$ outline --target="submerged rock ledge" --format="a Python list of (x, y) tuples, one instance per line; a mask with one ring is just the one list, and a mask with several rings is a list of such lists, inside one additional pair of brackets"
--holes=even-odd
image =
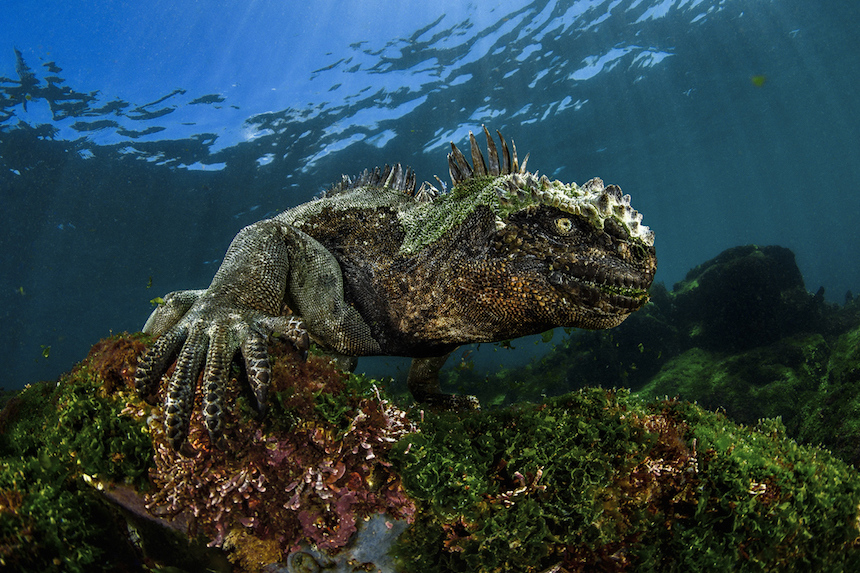
[(270, 414), (264, 422), (255, 419), (234, 376), (239, 405), (228, 424), (226, 451), (210, 448), (205, 430), (191, 433), (196, 455), (183, 458), (165, 446), (157, 409), (140, 400), (133, 391), (133, 364), (143, 345), (142, 336), (124, 334), (96, 343), (88, 357), (57, 382), (31, 386), (7, 402), (0, 416), (0, 561), (7, 571), (198, 571), (414, 571), (672, 571), (849, 570), (860, 565), (860, 474), (822, 449), (796, 445), (777, 419), (746, 428), (689, 403), (670, 400), (644, 403), (619, 390), (586, 389), (537, 404), (525, 404), (487, 412), (439, 415), (394, 406), (369, 379), (341, 374), (325, 357), (313, 356), (303, 363), (286, 344), (272, 346), (275, 368)]

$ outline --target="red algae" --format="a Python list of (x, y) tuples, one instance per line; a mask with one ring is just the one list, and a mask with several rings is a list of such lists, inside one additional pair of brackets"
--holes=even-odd
[[(149, 472), (156, 491), (148, 496), (148, 509), (156, 516), (187, 522), (189, 535), (202, 534), (211, 539), (210, 545), (235, 549), (234, 539), (250, 537), (287, 555), (305, 541), (330, 552), (343, 548), (357, 529), (358, 522), (378, 513), (411, 521), (417, 508), (404, 492), (399, 477), (386, 460), (389, 449), (403, 435), (417, 431), (404, 412), (382, 397), (371, 383), (340, 372), (329, 358), (313, 355), (303, 362), (288, 344), (276, 342), (270, 348), (273, 375), (269, 400), (271, 407), (267, 418), (261, 420), (249, 407), (236, 406), (226, 417), (223, 448), (213, 447), (203, 425), (199, 407), (194, 408), (186, 451), (180, 453), (168, 446), (161, 417), (155, 416), (149, 421), (155, 449), (155, 467)], [(241, 403), (243, 381), (233, 376), (225, 397), (227, 402)]]

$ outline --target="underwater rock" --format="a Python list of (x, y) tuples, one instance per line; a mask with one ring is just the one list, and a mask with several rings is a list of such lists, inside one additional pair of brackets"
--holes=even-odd
[(392, 451), (408, 491), (422, 502), (421, 510), (396, 549), (407, 571), (783, 571), (802, 564), (810, 570), (839, 570), (860, 564), (856, 502), (860, 497), (860, 482), (855, 471), (822, 450), (801, 447), (785, 437), (781, 422), (767, 419), (754, 427), (743, 427), (688, 403), (667, 400), (644, 405), (620, 392), (592, 389), (559, 397), (539, 406), (525, 406), (463, 416), (428, 416), (421, 433), (406, 437)]
[(820, 383), (827, 373), (831, 349), (821, 334), (812, 334), (807, 336), (787, 337), (768, 345), (743, 352), (728, 354), (697, 348), (693, 348), (670, 360), (638, 393), (644, 397), (678, 396), (695, 401), (704, 408), (713, 410), (722, 409), (738, 422), (746, 424), (755, 424), (759, 419), (781, 417), (789, 435), (798, 436), (805, 416), (805, 407), (820, 393)]
[(692, 345), (713, 350), (733, 352), (771, 343), (780, 338), (800, 332), (814, 331), (820, 320), (813, 297), (807, 292), (793, 253), (784, 247), (747, 245), (729, 249), (689, 271), (685, 279), (673, 287), (674, 320), (686, 330)]
[(453, 572), (635, 571), (851, 570), (860, 566), (860, 474), (826, 451), (793, 442), (777, 419), (745, 427), (689, 403), (672, 400), (644, 403), (622, 391), (586, 389), (533, 405), (525, 404), (484, 412), (434, 414), (393, 405), (374, 381), (338, 372), (326, 357), (312, 356), (303, 363), (288, 344), (271, 344), (273, 379), (269, 416), (259, 421), (245, 395), (243, 373), (234, 369), (230, 389), (238, 398), (225, 428), (226, 449), (213, 448), (200, 419), (193, 420), (190, 441), (195, 450), (184, 457), (168, 447), (160, 422), (161, 411), (135, 396), (131, 374), (142, 340), (123, 334), (98, 343), (88, 358), (57, 382), (33, 385), (8, 402), (0, 416), (0, 566), (9, 571), (167, 571), (302, 572), (306, 571)]
[(670, 306), (656, 302), (681, 337), (673, 339), (671, 346), (685, 348), (682, 354), (665, 353), (665, 364), (637, 389), (643, 397), (677, 396), (711, 409), (722, 408), (733, 420), (751, 425), (761, 418), (781, 417), (789, 435), (809, 444), (821, 444), (849, 463), (860, 464), (860, 424), (855, 413), (860, 406), (860, 387), (856, 373), (860, 364), (860, 305), (850, 298), (843, 307), (824, 302), (821, 289), (814, 295), (806, 291), (791, 252), (784, 248), (747, 246), (731, 249), (690, 271), (685, 280), (675, 285)]
[[(0, 498), (10, 495), (21, 509), (10, 516), (0, 507), (0, 565), (15, 564), (19, 570), (97, 570), (97, 564), (116, 554), (115, 547), (124, 547), (128, 554), (123, 560), (195, 570), (204, 566), (216, 570), (257, 571), (285, 560), (288, 554), (306, 545), (335, 555), (354, 539), (366, 520), (385, 515), (390, 526), (412, 518), (416, 505), (405, 493), (385, 454), (400, 436), (416, 430), (404, 412), (382, 397), (374, 382), (339, 372), (327, 357), (313, 356), (302, 362), (288, 344), (276, 342), (271, 346), (273, 375), (269, 418), (260, 421), (244, 395), (237, 398), (238, 407), (228, 415), (224, 450), (212, 446), (200, 419), (193, 420), (190, 442), (194, 450), (181, 455), (168, 446), (161, 421), (162, 412), (139, 399), (133, 389), (134, 363), (143, 345), (139, 336), (120, 335), (96, 344), (87, 359), (54, 384), (39, 384), (10, 400), (0, 416)], [(73, 526), (82, 521), (90, 525), (69, 531), (52, 517), (51, 504), (69, 504), (67, 511), (80, 517), (66, 521)], [(49, 494), (25, 486), (43, 479), (57, 482)], [(242, 373), (235, 371), (228, 391), (239, 397)], [(45, 505), (43, 522), (36, 511), (27, 518), (23, 510), (32, 504)], [(197, 546), (199, 539), (214, 549), (203, 552)], [(33, 543), (33, 539), (48, 539), (46, 547)], [(185, 563), (188, 555), (198, 556), (193, 563)], [(343, 554), (361, 555), (352, 548)], [(114, 571), (117, 562), (104, 569)]]
[[(860, 410), (860, 325), (841, 335), (829, 345), (829, 354), (814, 382), (816, 390), (806, 401), (797, 400), (794, 407), (801, 412), (799, 427), (794, 435), (804, 443), (823, 444), (841, 458), (857, 467), (860, 467), (860, 418), (857, 414)], [(852, 305), (857, 308), (856, 300)]]
[(394, 559), (390, 553), (394, 544), (409, 524), (403, 520), (390, 520), (381, 515), (376, 515), (358, 525), (357, 531), (347, 547), (335, 554), (329, 554), (305, 543), (289, 555), (286, 561), (286, 565), (270, 566), (266, 568), (267, 573), (314, 573), (318, 571), (330, 573), (350, 573), (362, 571), (372, 571), (376, 573), (395, 573), (399, 570)]

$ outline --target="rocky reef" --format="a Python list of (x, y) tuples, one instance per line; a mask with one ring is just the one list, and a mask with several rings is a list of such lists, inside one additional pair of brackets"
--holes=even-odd
[[(790, 251), (743, 247), (698, 268), (672, 291), (655, 291), (653, 303), (616, 330), (563, 341), (550, 357), (521, 370), (491, 375), (495, 393), (484, 399), (519, 403), (478, 412), (434, 413), (389, 398), (384, 383), (340, 372), (327, 357), (313, 354), (303, 362), (287, 343), (272, 341), (273, 374), (269, 413), (261, 421), (250, 404), (242, 369), (234, 368), (227, 401), (237, 404), (226, 421), (225, 447), (213, 447), (199, 419), (193, 419), (188, 451), (177, 453), (166, 444), (160, 409), (139, 399), (133, 391), (133, 370), (146, 338), (125, 334), (102, 340), (67, 375), (7, 395), (0, 416), (0, 567), (5, 571), (88, 571), (382, 572), (765, 571), (856, 570), (860, 565), (860, 475), (848, 462), (856, 448), (827, 429), (831, 421), (840, 421), (837, 431), (856, 437), (850, 412), (860, 397), (855, 303), (831, 305), (805, 291), (798, 274), (784, 270)], [(454, 383), (471, 385), (468, 371), (453, 370)], [(701, 399), (698, 404), (653, 395)], [(640, 391), (613, 390), (627, 382)], [(733, 271), (748, 279), (738, 288)], [(822, 441), (837, 449), (833, 453), (816, 445)], [(720, 319), (719, 308), (735, 309)], [(761, 270), (762, 283), (749, 282)], [(776, 304), (777, 317), (764, 311)], [(733, 294), (720, 283), (737, 285)]]
[(858, 474), (825, 451), (802, 447), (786, 437), (778, 420), (766, 420), (754, 427), (744, 427), (688, 403), (671, 400), (644, 404), (623, 393), (591, 388), (553, 399), (542, 405), (505, 409), (466, 418), (437, 417), (397, 445), (394, 454), (408, 491), (422, 503), (417, 521), (403, 535), (400, 546), (406, 571), (758, 571), (848, 570), (860, 560), (856, 501), (860, 500)]

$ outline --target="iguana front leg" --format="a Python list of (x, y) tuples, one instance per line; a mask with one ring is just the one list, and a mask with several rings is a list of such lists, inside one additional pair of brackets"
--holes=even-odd
[[(169, 381), (165, 405), (165, 427), (170, 445), (178, 450), (186, 439), (199, 373), (203, 370), (203, 408), (204, 420), (213, 442), (217, 442), (222, 430), (223, 416), (222, 398), (233, 356), (240, 348), (245, 360), (248, 377), (256, 398), (258, 411), (264, 412), (269, 381), (271, 376), (265, 338), (275, 332), (287, 336), (300, 350), (307, 351), (309, 335), (323, 345), (345, 354), (357, 355), (378, 352), (378, 346), (360, 315), (344, 300), (342, 274), (334, 257), (314, 239), (292, 227), (273, 220), (265, 220), (245, 228), (237, 234), (210, 286), (204, 291), (181, 291), (168, 295), (147, 321), (143, 331), (159, 336), (156, 342), (140, 359), (136, 373), (136, 386), (142, 395), (154, 393), (161, 377), (175, 359), (176, 367)], [(297, 315), (282, 314), (286, 305)]]

